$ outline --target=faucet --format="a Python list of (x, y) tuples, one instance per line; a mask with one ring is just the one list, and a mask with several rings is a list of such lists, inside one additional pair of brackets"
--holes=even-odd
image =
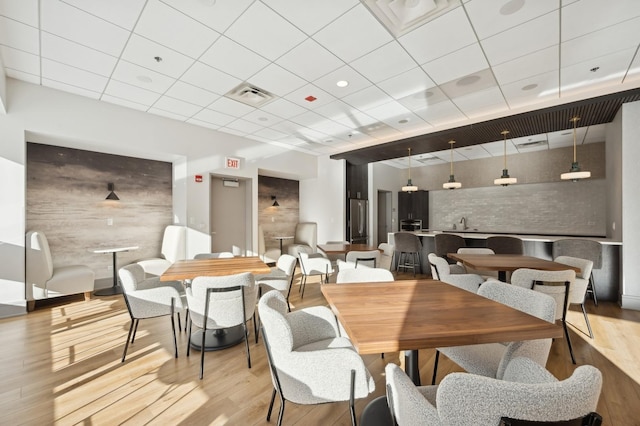
[(466, 221), (466, 218), (463, 216), (460, 221), (460, 222), (463, 226), (463, 230), (467, 230), (468, 228)]

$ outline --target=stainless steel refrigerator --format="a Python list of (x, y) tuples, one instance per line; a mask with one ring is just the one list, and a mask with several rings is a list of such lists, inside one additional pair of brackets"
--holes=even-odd
[(349, 199), (349, 221), (348, 225), (349, 233), (349, 242), (367, 244), (368, 242), (368, 200), (356, 199)]

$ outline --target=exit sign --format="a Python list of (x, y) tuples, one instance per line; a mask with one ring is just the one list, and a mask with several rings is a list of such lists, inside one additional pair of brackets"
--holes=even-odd
[(234, 169), (240, 169), (240, 159), (231, 157), (226, 157), (225, 160), (225, 168)]

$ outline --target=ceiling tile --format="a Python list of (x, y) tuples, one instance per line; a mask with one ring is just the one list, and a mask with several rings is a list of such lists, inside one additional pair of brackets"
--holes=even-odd
[(414, 133), (422, 134), (430, 128), (433, 127), (427, 123), (420, 117), (415, 114), (411, 113), (402, 113), (400, 114), (383, 120), (383, 122), (396, 129), (403, 132), (409, 133), (416, 132)]
[(371, 86), (351, 95), (344, 97), (343, 101), (356, 108), (362, 111), (390, 102), (394, 99), (391, 97), (376, 86)]
[(307, 82), (283, 68), (273, 63), (272, 63), (250, 78), (250, 83), (255, 85), (262, 89), (281, 97), (307, 84)]
[(144, 105), (136, 102), (131, 101), (114, 96), (103, 94), (100, 98), (100, 100), (114, 104), (137, 110), (144, 111), (148, 110), (148, 105)]
[(287, 21), (260, 2), (255, 2), (251, 6), (240, 18), (232, 24), (225, 34), (226, 36), (265, 57), (271, 60), (275, 60), (307, 38), (303, 33)]
[(400, 103), (411, 110), (420, 110), (426, 108), (430, 105), (433, 105), (448, 100), (448, 98), (440, 88), (436, 87), (432, 87), (430, 88), (424, 89), (412, 94), (399, 99), (398, 100)]
[(398, 102), (394, 100), (394, 101), (389, 102), (364, 111), (367, 114), (381, 121), (383, 121), (389, 118), (407, 114), (411, 113), (408, 109)]
[[(573, 133), (572, 129), (569, 129), (556, 132), (551, 132), (547, 134), (547, 138), (548, 144), (550, 149), (572, 146), (573, 144)], [(586, 129), (580, 131), (581, 137), (578, 139), (578, 130), (576, 130), (576, 138), (577, 142), (582, 142), (582, 138), (587, 133)], [(524, 140), (535, 139), (530, 137)]]
[(33, 27), (37, 28), (39, 19), (38, 14), (39, 0), (4, 0), (0, 2), (0, 15)]
[(163, 93), (174, 83), (174, 79), (135, 64), (120, 60), (117, 64), (112, 76), (113, 79), (130, 84), (131, 85), (138, 86), (146, 90), (150, 90), (159, 93)]
[(263, 107), (261, 109), (268, 112), (283, 118), (287, 119), (300, 114), (307, 110), (306, 109), (289, 101), (285, 99), (279, 98), (267, 104)]
[(41, 28), (45, 31), (114, 56), (119, 56), (123, 49), (130, 33), (126, 30), (111, 23), (58, 1), (45, 1), (40, 3)]
[[(577, 93), (584, 90), (590, 86), (600, 86), (604, 85), (608, 82), (620, 83), (624, 77), (628, 66), (637, 53), (636, 47), (625, 50), (616, 52), (567, 67), (561, 68), (561, 95), (566, 96), (570, 93)], [(590, 71), (597, 66), (597, 72)]]
[(491, 65), (497, 65), (531, 53), (557, 44), (559, 37), (559, 12), (555, 11), (547, 14), (519, 26), (503, 32), (481, 41), (482, 46), (488, 60)]
[[(497, 0), (471, 0), (464, 6), (475, 31), (481, 40), (489, 37), (529, 21), (554, 10), (557, 10), (559, 6), (558, 0), (513, 1)], [(518, 8), (513, 6), (522, 6)]]
[(211, 29), (158, 0), (149, 0), (133, 32), (184, 54), (192, 58), (197, 58), (205, 52), (219, 36), (219, 33)]
[(395, 40), (383, 46), (354, 61), (351, 66), (357, 71), (373, 82), (376, 83), (398, 75), (415, 68), (417, 64), (413, 59)]
[(296, 0), (263, 0), (264, 3), (286, 19), (305, 32), (310, 35), (324, 27), (354, 6), (358, 4), (358, 0), (325, 0), (317, 2), (307, 2)]
[(212, 103), (212, 102), (221, 96), (203, 89), (181, 81), (177, 81), (164, 93), (169, 96), (187, 102), (204, 107)]
[(199, 60), (204, 63), (226, 73), (237, 77), (245, 81), (250, 77), (268, 65), (269, 61), (257, 54), (233, 41), (226, 37), (222, 36), (205, 52)]
[(158, 109), (165, 111), (175, 114), (179, 115), (186, 118), (191, 117), (202, 109), (202, 107), (177, 99), (166, 96), (162, 96), (152, 107)]
[(236, 119), (230, 123), (225, 126), (227, 128), (236, 130), (240, 131), (244, 133), (253, 133), (264, 128), (264, 127), (246, 120), (242, 119)]
[(194, 63), (194, 59), (138, 35), (134, 34), (129, 40), (121, 57), (130, 62), (174, 78), (178, 78)]
[(215, 69), (200, 62), (196, 62), (182, 77), (181, 80), (183, 81), (221, 95), (225, 94), (242, 82), (243, 81)]
[(174, 0), (160, 0), (164, 3), (180, 11), (186, 15), (221, 33), (223, 33), (255, 0)]
[(0, 16), (0, 44), (34, 54), (39, 54), (40, 45), (39, 40), (39, 31), (35, 28), (25, 24)]
[(192, 118), (190, 118), (186, 120), (186, 122), (202, 127), (204, 127), (215, 130), (219, 129), (221, 126), (210, 123), (200, 120)]
[(451, 99), (489, 88), (498, 86), (489, 68), (450, 82), (440, 85), (440, 89)]
[(9, 68), (5, 68), (5, 72), (8, 77), (23, 81), (34, 84), (39, 85), (41, 80), (39, 74), (35, 75), (25, 72)]
[[(314, 85), (308, 84), (292, 92), (284, 98), (298, 105), (308, 109), (313, 109), (329, 103), (335, 100), (333, 96)], [(316, 99), (314, 100), (308, 101), (307, 99), (310, 95)]]
[(208, 108), (216, 111), (231, 115), (238, 118), (255, 111), (254, 107), (250, 106), (226, 97), (221, 97), (209, 105)]
[(478, 43), (474, 43), (457, 51), (434, 60), (423, 65), (423, 69), (434, 82), (438, 84), (442, 84), (488, 68), (488, 64), (486, 60), (483, 52)]
[(458, 153), (468, 159), (473, 159), (488, 158), (492, 155), (484, 149), (481, 145), (473, 145), (471, 146), (461, 147), (457, 148)]
[(400, 99), (421, 92), (436, 85), (420, 66), (412, 69), (396, 76), (380, 82), (376, 85), (379, 87), (395, 99)]
[(466, 116), (471, 118), (480, 117), (493, 112), (504, 110), (507, 106), (501, 91), (496, 87), (491, 87), (486, 89), (455, 98), (453, 100), (460, 109)]
[(529, 103), (536, 103), (559, 98), (559, 72), (553, 71), (526, 78), (509, 84), (501, 86), (504, 96), (511, 108), (517, 107)]
[(616, 0), (615, 3), (605, 2), (598, 0), (582, 0), (563, 7), (562, 14), (562, 40), (563, 42), (586, 34), (590, 32), (599, 30), (627, 20), (636, 17), (640, 17), (640, 3), (636, 0)]
[(110, 0), (106, 2), (102, 0), (61, 0), (66, 3), (84, 11), (92, 15), (100, 17), (105, 20), (115, 24), (128, 30), (132, 30), (139, 17), (142, 10), (145, 4), (145, 0)]
[(423, 64), (448, 54), (473, 43), (477, 42), (476, 37), (462, 7), (458, 7), (435, 20), (427, 23), (407, 34), (399, 38), (400, 43), (419, 64)]
[[(341, 98), (371, 86), (371, 82), (365, 78), (349, 66), (346, 65), (332, 72), (313, 82), (317, 86), (321, 88), (336, 97)], [(339, 87), (336, 83), (340, 81), (344, 81), (348, 82), (348, 85), (344, 87)]]
[(78, 68), (108, 77), (112, 74), (118, 58), (64, 39), (48, 33), (43, 32), (41, 36), (42, 46), (42, 57), (50, 59)]
[(255, 110), (241, 117), (244, 118), (243, 119), (258, 125), (262, 127), (268, 127), (280, 122), (283, 121), (283, 118), (265, 112), (260, 110)]
[(36, 55), (6, 46), (0, 46), (0, 56), (2, 59), (4, 66), (13, 70), (19, 71), (35, 75), (40, 75), (40, 58)]
[(391, 41), (392, 37), (379, 23), (363, 4), (359, 4), (318, 32), (313, 38), (332, 52), (345, 62), (349, 62)]
[(494, 74), (498, 83), (504, 85), (528, 78), (537, 75), (553, 71), (559, 72), (559, 53), (558, 46), (552, 46), (512, 60), (493, 67)]
[(426, 108), (414, 111), (415, 113), (427, 122), (434, 126), (444, 126), (464, 120), (466, 117), (454, 103), (450, 101), (445, 101), (430, 105)]
[[(504, 155), (504, 143), (501, 139), (500, 141), (485, 143), (480, 146), (485, 149), (491, 156), (496, 156), (496, 157)], [(506, 150), (507, 155), (517, 154), (518, 152), (511, 139), (507, 137)]]
[(266, 128), (259, 130), (254, 133), (255, 136), (259, 136), (264, 138), (267, 140), (278, 140), (283, 139), (288, 137), (288, 134), (269, 128)]
[(161, 96), (158, 93), (112, 79), (109, 82), (105, 90), (105, 94), (149, 107)]
[(205, 109), (193, 116), (193, 120), (194, 119), (206, 122), (220, 126), (225, 126), (230, 123), (237, 118), (229, 115), (216, 111), (209, 109)]
[(101, 94), (102, 93), (83, 88), (76, 84), (69, 84), (59, 81), (42, 78), (42, 85), (48, 87), (75, 94), (94, 99), (99, 99)]
[(302, 78), (308, 81), (313, 81), (344, 65), (344, 62), (339, 59), (322, 46), (312, 39), (307, 39), (277, 60), (276, 63), (282, 67), (292, 72)]
[(66, 65), (47, 59), (43, 59), (41, 64), (42, 68), (42, 77), (51, 80), (99, 93), (102, 93), (108, 81), (106, 77)]

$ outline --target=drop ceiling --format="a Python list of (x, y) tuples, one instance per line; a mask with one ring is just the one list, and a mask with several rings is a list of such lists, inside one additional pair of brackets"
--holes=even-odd
[[(525, 113), (640, 88), (640, 1), (634, 0), (452, 0), (320, 0), (0, 0), (0, 53), (6, 76), (266, 143), (318, 155), (344, 156), (362, 149), (382, 152), (392, 142), (406, 151), (405, 144), (424, 135), (442, 135), (446, 132)], [(534, 128), (513, 130), (510, 152), (568, 145), (565, 128), (534, 133)], [(457, 153), (467, 159), (500, 154), (501, 138), (498, 130), (494, 138), (487, 136), (467, 143), (461, 140)], [(584, 115), (578, 137), (583, 144), (602, 138), (603, 126)], [(423, 164), (442, 160), (446, 146), (427, 143), (415, 158)], [(257, 88), (244, 103), (225, 95), (240, 87)], [(547, 144), (523, 149), (530, 138), (547, 140)]]

